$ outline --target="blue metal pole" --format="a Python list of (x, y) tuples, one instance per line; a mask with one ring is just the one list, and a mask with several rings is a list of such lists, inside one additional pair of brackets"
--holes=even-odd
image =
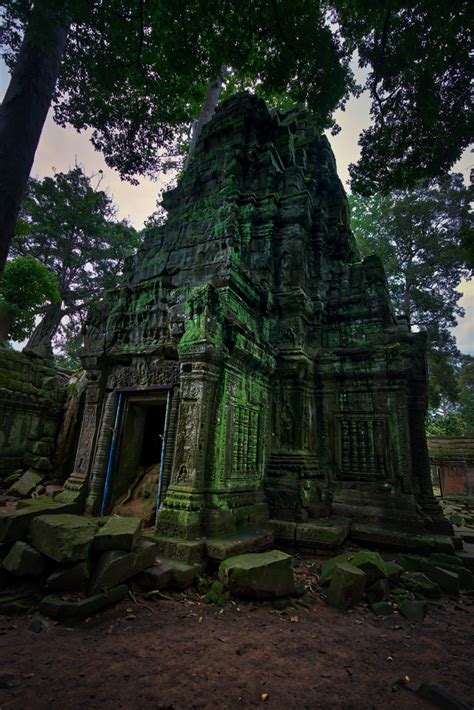
[(108, 462), (101, 509), (101, 516), (105, 516), (106, 511), (108, 495), (115, 454), (118, 438), (118, 431), (123, 399), (123, 393), (119, 391), (115, 419), (112, 439), (109, 452)]
[(157, 499), (156, 506), (155, 523), (156, 525), (158, 513), (161, 503), (162, 489), (163, 483), (164, 465), (165, 455), (166, 437), (168, 428), (169, 416), (171, 397), (171, 388), (167, 394), (166, 408), (162, 447), (160, 463), (160, 467), (157, 491)]

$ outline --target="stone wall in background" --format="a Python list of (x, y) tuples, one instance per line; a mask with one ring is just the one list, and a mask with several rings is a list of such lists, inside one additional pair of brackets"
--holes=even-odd
[(30, 468), (43, 473), (51, 472), (51, 457), (60, 424), (67, 391), (67, 376), (58, 372), (53, 366), (50, 360), (32, 355), (0, 348), (0, 481), (4, 479), (17, 470)]

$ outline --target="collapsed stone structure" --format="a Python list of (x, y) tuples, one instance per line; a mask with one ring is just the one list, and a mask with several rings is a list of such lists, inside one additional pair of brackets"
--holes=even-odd
[(453, 533), (432, 493), (424, 427), (426, 403), (425, 346), (423, 335), (410, 333), (406, 323), (392, 311), (382, 263), (374, 256), (361, 262), (350, 229), (347, 201), (328, 141), (318, 132), (304, 108), (270, 112), (263, 101), (242, 93), (224, 102), (204, 129), (187, 172), (163, 200), (169, 217), (163, 226), (149, 229), (123, 286), (94, 308), (89, 317), (83, 361), (89, 382), (74, 470), (66, 485), (71, 498), (85, 492), (85, 511), (95, 514), (107, 512), (137, 492), (148, 474), (152, 476), (142, 493), (156, 510), (156, 532), (172, 555), (193, 548), (195, 561), (202, 554), (203, 538), (231, 536), (246, 530), (272, 529), (278, 543), (313, 547), (342, 541), (348, 532), (356, 539), (409, 547), (415, 537), (435, 549), (435, 535)]

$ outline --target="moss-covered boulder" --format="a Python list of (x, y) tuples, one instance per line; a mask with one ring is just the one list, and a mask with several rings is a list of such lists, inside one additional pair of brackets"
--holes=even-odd
[(346, 562), (340, 562), (335, 567), (332, 573), (330, 586), (328, 591), (327, 600), (328, 604), (342, 610), (346, 610), (359, 604), (362, 600), (364, 596), (366, 581), (366, 575), (364, 571)]
[(137, 542), (142, 528), (142, 519), (140, 518), (115, 516), (108, 519), (106, 523), (97, 531), (94, 541), (94, 548), (100, 551), (120, 550), (131, 551)]
[(389, 585), (386, 579), (379, 579), (374, 583), (367, 588), (366, 589), (366, 595), (367, 601), (371, 604), (381, 601), (385, 601), (389, 599), (390, 595), (390, 590)]
[(456, 573), (436, 566), (426, 570), (426, 574), (430, 580), (439, 586), (439, 588), (445, 592), (453, 594), (458, 594), (460, 589), (459, 575)]
[(35, 549), (25, 542), (17, 541), (13, 546), (3, 561), (3, 568), (13, 575), (19, 577), (37, 577), (42, 575), (45, 570), (45, 558)]
[(30, 527), (30, 538), (33, 546), (49, 558), (61, 563), (73, 562), (86, 559), (88, 555), (96, 530), (97, 521), (89, 518), (73, 515), (44, 515), (33, 520)]
[(345, 563), (350, 562), (354, 557), (355, 553), (345, 553), (326, 560), (321, 564), (320, 579), (321, 584), (329, 584), (331, 579), (332, 574), (336, 566), (341, 563)]
[(235, 556), (223, 561), (219, 568), (219, 578), (226, 588), (237, 597), (246, 598), (271, 598), (287, 596), (293, 594), (295, 590), (295, 586), (291, 556), (277, 550), (272, 550), (267, 552), (246, 554)]

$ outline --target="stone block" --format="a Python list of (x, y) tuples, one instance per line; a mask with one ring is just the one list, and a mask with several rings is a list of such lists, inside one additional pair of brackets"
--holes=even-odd
[(386, 577), (386, 573), (385, 562), (378, 552), (376, 552), (365, 550), (361, 550), (355, 554), (353, 558), (350, 560), (350, 564), (362, 570), (366, 575), (366, 583), (369, 587), (379, 579)]
[(321, 584), (329, 584), (331, 579), (332, 574), (337, 565), (341, 563), (350, 563), (354, 557), (355, 553), (345, 553), (325, 561), (321, 564), (320, 581)]
[(59, 596), (51, 595), (45, 596), (41, 601), (39, 605), (39, 609), (41, 613), (59, 620), (64, 621), (78, 619), (90, 616), (108, 607), (121, 601), (127, 597), (128, 593), (128, 585), (121, 585), (76, 601), (68, 601), (63, 599)]
[(402, 568), (406, 571), (413, 572), (422, 572), (423, 564), (426, 559), (418, 555), (408, 554), (401, 554), (398, 558), (399, 563)]
[(235, 596), (243, 598), (271, 598), (285, 596), (295, 593), (295, 586), (291, 556), (277, 550), (272, 550), (261, 553), (252, 553), (235, 556), (223, 561), (219, 568), (219, 576), (221, 581)]
[(31, 524), (29, 534), (33, 546), (48, 557), (58, 562), (63, 563), (73, 562), (86, 559), (93, 541), (96, 529), (97, 521), (89, 518), (73, 515), (51, 515), (47, 514), (34, 519)]
[(441, 595), (441, 591), (439, 586), (424, 574), (420, 572), (405, 572), (400, 579), (400, 585), (418, 595), (431, 599), (438, 599)]
[(58, 569), (51, 574), (47, 579), (45, 588), (49, 591), (58, 592), (62, 591), (77, 590), (85, 582), (89, 580), (90, 574), (90, 567), (88, 561), (84, 560), (76, 564)]
[(400, 613), (408, 619), (415, 621), (423, 621), (425, 617), (426, 611), (426, 602), (418, 600), (413, 600), (405, 599), (400, 602), (398, 606)]
[(382, 600), (371, 603), (370, 606), (373, 612), (377, 615), (387, 615), (393, 613), (393, 608), (387, 601)]
[(251, 532), (245, 532), (220, 538), (208, 538), (206, 542), (207, 553), (210, 558), (221, 561), (242, 554), (264, 551), (273, 545), (273, 533), (270, 531), (253, 531)]
[(464, 567), (464, 562), (455, 554), (449, 554), (436, 552), (429, 555), (428, 561), (433, 563), (440, 567), (444, 567), (444, 565), (460, 567)]
[(18, 540), (13, 546), (8, 554), (3, 561), (3, 567), (11, 574), (18, 577), (37, 577), (42, 575), (46, 567), (44, 557), (35, 549), (26, 543)]
[(352, 521), (348, 518), (338, 517), (332, 517), (327, 519), (315, 521), (312, 520), (305, 523), (297, 523), (296, 528), (296, 545), (318, 549), (336, 549), (345, 541), (349, 533)]
[(327, 603), (332, 606), (342, 610), (346, 610), (359, 604), (362, 600), (364, 596), (366, 581), (366, 576), (365, 572), (349, 563), (341, 562), (334, 567), (331, 577), (331, 581), (327, 597)]
[(100, 551), (120, 550), (127, 551), (131, 551), (136, 544), (142, 528), (142, 519), (140, 518), (114, 516), (108, 519), (106, 523), (98, 529), (95, 536), (94, 543), (94, 548)]
[(366, 589), (366, 595), (367, 601), (371, 604), (381, 601), (385, 601), (389, 599), (390, 595), (390, 590), (389, 585), (386, 579), (380, 579), (371, 585)]
[(7, 491), (11, 494), (18, 497), (23, 497), (28, 495), (45, 479), (45, 474), (30, 468), (14, 483), (10, 487)]
[(388, 583), (392, 586), (398, 586), (401, 575), (404, 571), (403, 567), (393, 561), (385, 561), (386, 576)]
[(113, 587), (129, 579), (149, 567), (153, 565), (156, 555), (156, 545), (152, 541), (146, 540), (140, 540), (131, 552), (113, 551), (106, 551), (100, 558), (93, 575), (90, 587), (90, 593), (93, 594), (99, 590)]
[(67, 504), (61, 504), (54, 502), (50, 499), (39, 499), (19, 502), (16, 510), (7, 512), (0, 512), (0, 542), (12, 542), (26, 538), (27, 532), (31, 522), (35, 517), (47, 514), (50, 515), (58, 515), (71, 512), (71, 506)]
[(21, 594), (17, 595), (5, 596), (0, 597), (0, 615), (21, 614), (26, 613), (32, 609), (35, 604), (34, 600), (30, 595)]
[(167, 560), (156, 560), (155, 565), (146, 569), (136, 577), (136, 581), (139, 586), (148, 591), (165, 589), (170, 586), (171, 580), (172, 564)]
[(176, 538), (159, 536), (154, 533), (145, 533), (144, 537), (155, 542), (158, 556), (170, 559), (175, 559), (185, 563), (190, 564), (201, 562), (204, 558), (206, 554), (206, 543), (202, 540), (185, 540), (178, 537)]
[(459, 575), (455, 573), (439, 567), (433, 567), (427, 570), (426, 573), (430, 580), (437, 584), (443, 591), (452, 594), (458, 594), (460, 588)]
[(272, 532), (275, 542), (285, 545), (294, 546), (296, 539), (296, 523), (291, 521), (275, 520), (271, 519), (262, 523), (262, 527)]

